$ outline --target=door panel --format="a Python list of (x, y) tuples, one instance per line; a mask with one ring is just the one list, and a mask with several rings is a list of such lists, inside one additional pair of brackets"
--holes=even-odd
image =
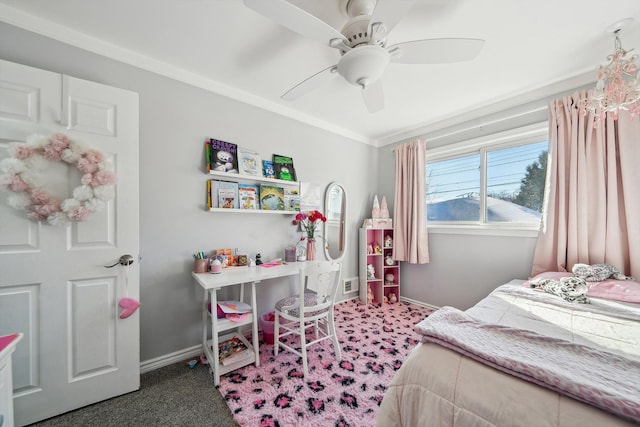
[[(111, 162), (117, 178), (115, 198), (107, 203), (102, 211), (93, 213), (87, 221), (60, 227), (28, 220), (24, 211), (18, 211), (6, 205), (7, 192), (0, 193), (0, 335), (16, 332), (26, 333), (14, 352), (15, 416), (17, 426), (28, 424), (139, 388), (139, 311), (126, 319), (119, 319), (118, 300), (124, 296), (139, 299), (139, 268), (137, 262), (128, 267), (105, 268), (124, 254), (132, 254), (136, 260), (139, 252), (138, 229), (138, 95), (131, 92), (0, 60), (0, 93), (13, 93), (11, 97), (0, 102), (0, 159), (6, 157), (9, 142), (26, 142), (29, 135), (61, 133), (103, 153)], [(56, 161), (42, 172), (45, 189), (60, 200), (71, 197), (73, 189), (80, 185), (80, 172), (74, 167)]]

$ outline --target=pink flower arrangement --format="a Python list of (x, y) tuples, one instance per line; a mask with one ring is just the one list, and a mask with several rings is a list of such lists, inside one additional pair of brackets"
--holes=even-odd
[[(315, 239), (315, 232), (320, 222), (324, 223), (327, 219), (321, 212), (317, 210), (312, 210), (314, 211), (304, 212), (298, 213), (292, 223), (296, 226), (300, 225), (302, 229), (306, 232), (306, 239)], [(305, 239), (303, 237), (301, 240)]]
[[(113, 185), (116, 181), (115, 175), (106, 168), (104, 155), (97, 150), (87, 149), (80, 144), (72, 142), (66, 135), (56, 134), (47, 139), (40, 137), (31, 137), (29, 143), (11, 146), (9, 152), (13, 156), (0, 162), (0, 170), (6, 174), (0, 176), (0, 184), (17, 195), (8, 198), (9, 204), (15, 208), (27, 210), (27, 216), (34, 221), (48, 220), (51, 224), (62, 225), (69, 221), (84, 221), (106, 201), (113, 197)], [(75, 166), (82, 172), (81, 186), (74, 189), (72, 198), (61, 201), (57, 200), (50, 194), (39, 186), (38, 179), (31, 177), (36, 175), (32, 170), (38, 164), (28, 160), (37, 155), (52, 161), (62, 161)], [(22, 173), (29, 173), (29, 179), (23, 178)]]

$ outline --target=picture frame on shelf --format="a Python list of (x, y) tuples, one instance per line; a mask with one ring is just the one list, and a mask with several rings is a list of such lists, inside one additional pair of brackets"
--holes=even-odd
[(239, 162), (238, 160), (240, 174), (252, 176), (262, 176), (262, 160), (260, 154), (255, 151), (239, 147), (238, 152)]

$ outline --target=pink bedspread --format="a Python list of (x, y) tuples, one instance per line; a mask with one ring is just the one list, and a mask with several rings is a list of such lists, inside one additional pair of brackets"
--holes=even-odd
[(640, 371), (640, 362), (590, 346), (570, 342), (566, 340), (541, 335), (532, 331), (479, 321), (467, 314), (452, 307), (443, 307), (416, 326), (416, 330), (423, 335), (423, 342), (434, 342), (492, 367), (595, 406), (636, 423), (640, 423), (640, 383), (637, 375)]

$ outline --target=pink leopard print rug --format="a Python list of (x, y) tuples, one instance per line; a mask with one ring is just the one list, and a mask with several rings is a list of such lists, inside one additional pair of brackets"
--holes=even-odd
[(242, 426), (370, 426), (375, 424), (375, 416), (384, 394), (392, 378), (409, 352), (421, 338), (414, 330), (414, 326), (430, 314), (431, 310), (403, 302), (368, 308), (356, 301), (352, 300), (335, 305), (335, 316), (337, 332), (342, 352), (342, 362), (336, 362), (330, 339), (310, 347), (308, 352), (309, 374), (307, 381), (303, 379), (301, 360), (295, 355), (281, 349), (277, 358), (273, 356), (273, 346), (264, 343), (260, 345), (260, 368), (250, 365), (221, 377), (219, 389), (234, 415), (234, 419)]

